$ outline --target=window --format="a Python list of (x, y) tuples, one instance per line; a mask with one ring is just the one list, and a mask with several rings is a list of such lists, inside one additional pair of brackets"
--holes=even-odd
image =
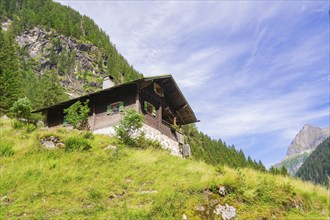
[(154, 106), (150, 103), (146, 101), (144, 101), (144, 109), (146, 112), (147, 113), (155, 117), (156, 117), (156, 110)]
[(123, 111), (124, 109), (124, 102), (120, 101), (120, 102), (113, 103), (107, 106), (107, 115), (112, 115)]
[(161, 86), (156, 83), (154, 83), (154, 90), (156, 94), (162, 97), (164, 97), (164, 92), (162, 88), (160, 87)]

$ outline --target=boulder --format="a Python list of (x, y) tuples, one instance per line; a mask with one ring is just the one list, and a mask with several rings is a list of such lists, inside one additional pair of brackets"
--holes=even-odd
[(55, 136), (52, 135), (52, 136), (45, 137), (41, 139), (41, 143), (45, 148), (50, 149), (57, 147), (64, 147), (64, 143), (62, 143), (59, 137)]
[(221, 215), (222, 219), (225, 220), (232, 220), (237, 219), (236, 209), (232, 206), (230, 206), (227, 204), (224, 206), (223, 206), (219, 204), (215, 207), (214, 212), (217, 215)]
[(219, 191), (218, 189), (219, 195), (224, 196), (226, 195), (226, 191), (225, 186), (219, 186)]

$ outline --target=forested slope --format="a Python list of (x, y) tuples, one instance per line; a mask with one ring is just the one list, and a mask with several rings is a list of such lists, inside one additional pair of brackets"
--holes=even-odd
[[(1, 60), (0, 67), (1, 76), (0, 81), (0, 104), (2, 113), (6, 113), (16, 99), (26, 96), (32, 101), (34, 108), (44, 107), (68, 99), (68, 95), (76, 96), (100, 89), (100, 82), (104, 76), (111, 74), (114, 78), (115, 83), (119, 83), (133, 80), (142, 77), (118, 52), (107, 36), (90, 18), (80, 15), (77, 11), (49, 0), (8, 0), (0, 2), (1, 25), (0, 30), (0, 56)], [(73, 89), (79, 87), (78, 92)], [(70, 87), (70, 83), (75, 85)]]
[(329, 137), (319, 145), (317, 147), (307, 159), (304, 163), (299, 169), (296, 174), (296, 176), (303, 180), (306, 180), (314, 182), (329, 187), (330, 167), (330, 137)]
[(195, 125), (186, 125), (183, 129), (186, 138), (186, 142), (190, 145), (193, 157), (196, 160), (202, 160), (209, 164), (216, 165), (226, 165), (234, 168), (243, 167), (247, 167), (261, 171), (266, 171), (265, 167), (260, 160), (258, 162), (250, 158), (250, 156), (246, 157), (242, 150), (237, 150), (234, 145), (229, 146), (224, 142), (220, 138), (219, 140), (215, 140), (211, 138), (207, 135), (202, 132), (199, 132)]

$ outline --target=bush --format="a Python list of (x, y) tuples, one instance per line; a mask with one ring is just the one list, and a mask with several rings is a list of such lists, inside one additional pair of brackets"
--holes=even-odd
[(10, 109), (13, 114), (15, 117), (16, 118), (20, 120), (21, 119), (30, 120), (31, 117), (32, 105), (29, 99), (25, 97), (25, 98), (18, 99), (13, 105), (11, 109)]
[(225, 173), (224, 166), (219, 164), (220, 165), (217, 165), (215, 169), (216, 169), (216, 171), (220, 174), (224, 174)]
[(159, 149), (163, 149), (162, 146), (159, 141), (155, 140), (151, 140), (146, 138), (144, 135), (145, 134), (140, 135), (135, 141), (135, 145), (136, 147), (144, 149), (149, 148)]
[(66, 109), (64, 109), (65, 118), (67, 122), (73, 126), (74, 128), (83, 130), (88, 128), (88, 115), (90, 111), (89, 107), (88, 106), (89, 101), (88, 99), (83, 103), (82, 103), (79, 101), (76, 102)]
[(36, 130), (37, 127), (35, 125), (31, 124), (27, 124), (26, 127), (26, 132), (30, 133)]
[(130, 145), (134, 145), (136, 141), (133, 139), (133, 135), (136, 135), (137, 131), (142, 127), (143, 117), (143, 116), (134, 109), (127, 109), (129, 110), (125, 111), (123, 116), (118, 126), (115, 127), (115, 130), (118, 137), (126, 144)]
[(0, 142), (0, 156), (7, 157), (14, 155), (15, 152), (14, 152), (12, 144), (11, 144), (7, 142)]
[(65, 142), (65, 150), (68, 151), (80, 151), (89, 150), (91, 147), (87, 140), (82, 137), (76, 136), (77, 137), (72, 137), (68, 138)]
[(84, 132), (83, 137), (86, 139), (94, 139), (94, 134), (91, 132), (89, 131), (85, 133)]
[(16, 130), (21, 129), (23, 128), (25, 124), (24, 123), (20, 121), (14, 120), (12, 123), (12, 128), (14, 129), (18, 129)]

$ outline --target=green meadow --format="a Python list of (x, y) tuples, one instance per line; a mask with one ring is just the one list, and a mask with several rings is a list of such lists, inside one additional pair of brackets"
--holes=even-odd
[[(124, 146), (116, 138), (102, 135), (94, 135), (89, 132), (83, 132), (76, 130), (61, 129), (50, 131), (25, 125), (9, 119), (1, 118), (0, 123), (0, 175), (0, 219), (182, 219), (183, 213), (190, 219), (222, 219), (213, 213), (211, 200), (223, 205), (227, 204), (236, 208), (238, 219), (329, 219), (329, 190), (323, 187), (288, 177), (255, 171), (247, 168), (241, 169), (232, 169), (225, 166), (212, 166), (200, 161), (185, 159), (170, 155), (166, 150), (156, 149), (152, 147), (136, 148)], [(45, 149), (40, 142), (41, 138), (51, 136), (57, 136), (63, 144), (59, 147), (54, 149)], [(226, 190), (226, 196), (220, 196), (218, 192), (220, 186), (224, 186)], [(197, 211), (200, 206), (206, 207), (204, 211)]]

